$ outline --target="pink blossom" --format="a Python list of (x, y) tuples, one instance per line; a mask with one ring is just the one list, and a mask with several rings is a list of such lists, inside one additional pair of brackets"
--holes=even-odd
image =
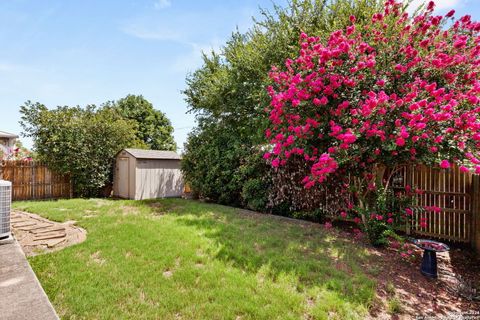
[(442, 160), (440, 163), (440, 168), (445, 169), (451, 168), (450, 167), (451, 165), (449, 161), (447, 160)]
[(321, 98), (320, 99), (320, 105), (326, 105), (328, 102), (328, 98), (324, 96)]
[(339, 139), (343, 140), (344, 142), (345, 143), (350, 144), (355, 142), (357, 138), (356, 137), (354, 134), (350, 133), (346, 132), (348, 133), (342, 134), (344, 135), (339, 135)]
[(404, 138), (400, 137), (398, 137), (395, 142), (397, 146), (401, 146), (400, 147), (405, 145), (405, 141)]
[(434, 1), (430, 1), (428, 4), (427, 9), (428, 11), (432, 11), (434, 9), (435, 5)]
[(451, 10), (444, 16), (447, 17), (451, 17), (455, 14), (455, 10)]
[(275, 158), (272, 162), (271, 165), (274, 167), (279, 167), (280, 163), (280, 159), (279, 158)]
[(462, 48), (466, 46), (466, 41), (464, 40), (458, 40), (454, 43), (454, 47), (458, 49), (458, 48)]
[(315, 181), (313, 180), (309, 180), (308, 182), (304, 183), (304, 187), (307, 189), (308, 189), (312, 188), (315, 184)]

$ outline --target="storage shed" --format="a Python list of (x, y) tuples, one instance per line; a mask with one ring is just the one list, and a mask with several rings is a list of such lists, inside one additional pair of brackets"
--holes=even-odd
[(115, 196), (128, 199), (133, 199), (137, 200), (170, 197), (182, 197), (184, 186), (180, 165), (181, 158), (176, 152), (170, 151), (131, 149), (124, 149), (117, 154), (115, 167), (113, 191)]

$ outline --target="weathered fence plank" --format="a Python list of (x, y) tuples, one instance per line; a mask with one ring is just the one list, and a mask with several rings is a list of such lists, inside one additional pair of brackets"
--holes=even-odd
[[(398, 172), (395, 178), (394, 188), (403, 188), (408, 185), (415, 189), (419, 189), (423, 193), (416, 195), (416, 200), (418, 208), (431, 207), (436, 207), (440, 208), (440, 212), (429, 211), (425, 210), (416, 210), (407, 229), (411, 230), (414, 234), (438, 238), (446, 240), (462, 242), (470, 242), (472, 238), (474, 208), (471, 200), (475, 196), (472, 192), (472, 179), (477, 176), (467, 173), (461, 172), (457, 166), (447, 170), (417, 165), (408, 167)], [(419, 223), (422, 218), (426, 218), (426, 227), (421, 227)], [(475, 193), (478, 198), (478, 191)]]
[(476, 252), (480, 254), (480, 175), (476, 175), (472, 177), (472, 187), (471, 191), (472, 197), (472, 211), (471, 228), (471, 232), (472, 236), (471, 239), (471, 243), (474, 248)]
[(36, 161), (29, 161), (18, 160), (14, 161), (0, 161), (0, 179), (7, 180), (12, 182), (12, 200), (19, 200), (52, 199), (63, 198), (67, 198), (71, 197), (72, 189), (70, 176), (65, 175), (61, 175), (53, 172), (46, 167), (46, 165)]

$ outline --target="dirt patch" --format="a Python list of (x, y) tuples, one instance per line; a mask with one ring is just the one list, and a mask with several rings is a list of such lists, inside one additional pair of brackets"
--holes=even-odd
[(99, 207), (101, 207), (106, 206), (110, 204), (110, 201), (109, 200), (101, 199), (91, 199), (91, 201), (94, 201), (96, 206)]
[(104, 265), (106, 261), (106, 260), (102, 258), (101, 253), (100, 251), (96, 251), (96, 252), (90, 255), (91, 260), (95, 263), (99, 265)]
[(12, 211), (11, 220), (12, 233), (20, 244), (24, 252), (27, 256), (31, 256), (59, 250), (72, 245), (85, 241), (86, 237), (86, 231), (75, 225), (76, 221), (68, 221), (61, 223), (48, 220), (35, 214), (18, 211)]
[(168, 208), (160, 203), (158, 202), (152, 202), (154, 203), (149, 203), (148, 205), (152, 210), (152, 215), (155, 217), (160, 217), (166, 214), (167, 214)]
[(138, 215), (139, 213), (139, 211), (137, 207), (131, 206), (121, 206), (120, 209), (125, 217), (125, 215)]
[(147, 204), (152, 210), (154, 216), (162, 216), (170, 212), (178, 210), (183, 208), (183, 206), (179, 205), (160, 203), (162, 202), (151, 202)]

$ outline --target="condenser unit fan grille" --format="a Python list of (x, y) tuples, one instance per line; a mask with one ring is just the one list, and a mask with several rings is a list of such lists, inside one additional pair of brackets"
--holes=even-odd
[(0, 239), (10, 237), (10, 221), (11, 199), (11, 194), (12, 190), (11, 183), (12, 182), (0, 180)]

